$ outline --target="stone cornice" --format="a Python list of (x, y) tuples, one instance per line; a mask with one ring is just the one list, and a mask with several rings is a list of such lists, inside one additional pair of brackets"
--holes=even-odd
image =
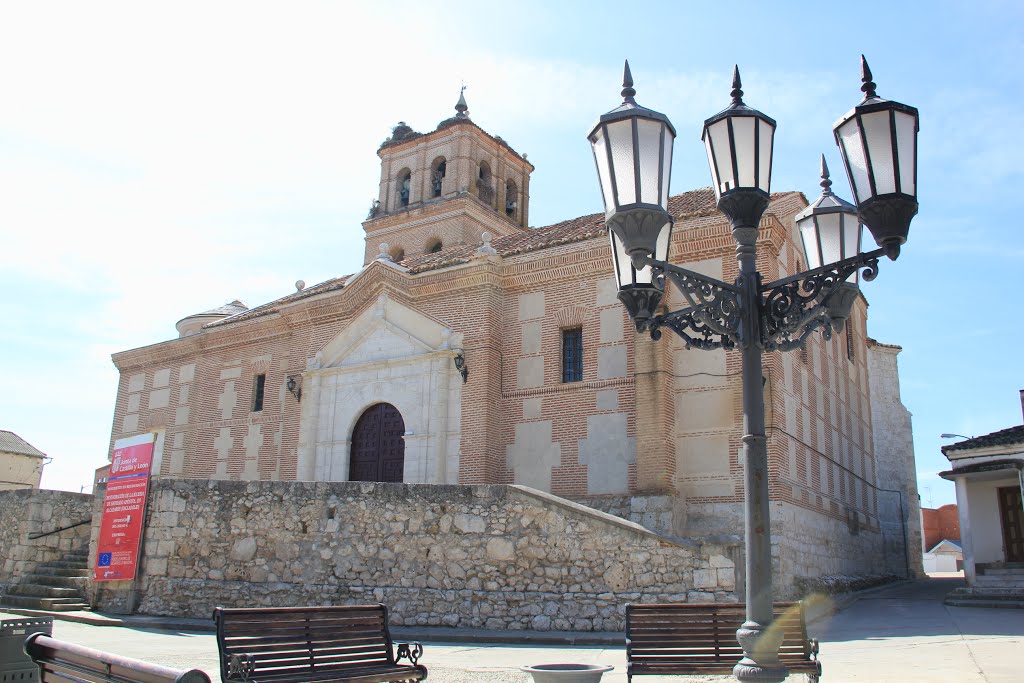
[(417, 203), (408, 207), (368, 219), (362, 223), (367, 239), (385, 237), (389, 235), (436, 223), (441, 220), (466, 216), (485, 225), (499, 236), (518, 233), (524, 231), (523, 227), (467, 191), (461, 191), (454, 194)]

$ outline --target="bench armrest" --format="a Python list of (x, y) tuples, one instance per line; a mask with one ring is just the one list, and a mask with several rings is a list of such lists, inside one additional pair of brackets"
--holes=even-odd
[(423, 652), (422, 644), (416, 641), (408, 643), (396, 643), (396, 663), (403, 658), (408, 659), (414, 665), (416, 665)]
[(240, 680), (244, 682), (248, 681), (255, 669), (255, 662), (252, 656), (247, 654), (240, 655), (236, 654), (231, 654), (227, 663), (228, 678)]

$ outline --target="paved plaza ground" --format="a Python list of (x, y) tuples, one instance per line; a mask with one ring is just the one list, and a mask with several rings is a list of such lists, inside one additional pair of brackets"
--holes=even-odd
[[(958, 578), (932, 578), (863, 593), (854, 600), (844, 601), (836, 613), (819, 618), (809, 625), (809, 633), (821, 641), (822, 683), (868, 682), (995, 683), (1022, 681), (1021, 669), (1015, 657), (1024, 647), (1024, 610), (944, 607), (941, 597), (963, 582)], [(429, 634), (419, 634), (425, 645), (424, 664), (430, 669), (429, 681), (436, 683), (470, 683), (525, 682), (531, 679), (517, 668), (524, 664), (568, 662), (610, 664), (616, 669), (603, 677), (603, 683), (621, 683), (626, 681), (624, 644), (618, 638), (610, 637), (601, 645), (540, 645), (525, 643), (479, 642), (497, 637), (494, 633), (462, 631), (458, 635), (467, 642), (446, 642)], [(130, 626), (101, 626), (55, 620), (54, 637), (96, 648), (179, 668), (197, 667), (207, 671), (215, 682), (219, 679), (216, 644), (212, 632), (142, 628), (138, 622)], [(731, 677), (639, 677), (638, 683), (730, 681)]]

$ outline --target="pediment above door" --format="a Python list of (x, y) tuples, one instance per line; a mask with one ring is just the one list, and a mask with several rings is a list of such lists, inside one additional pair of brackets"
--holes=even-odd
[(420, 356), (455, 348), (461, 345), (462, 336), (434, 319), (393, 299), (384, 291), (373, 305), (356, 318), (348, 326), (322, 348), (308, 363), (310, 369), (347, 367)]

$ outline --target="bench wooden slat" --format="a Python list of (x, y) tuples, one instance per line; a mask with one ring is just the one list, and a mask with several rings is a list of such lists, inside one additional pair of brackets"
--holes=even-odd
[[(425, 679), (428, 671), (422, 665), (398, 664), (395, 660), (393, 645), (388, 628), (387, 609), (382, 603), (377, 605), (282, 608), (217, 608), (214, 612), (222, 678), (225, 683), (375, 683), (385, 681), (413, 681)], [(245, 673), (232, 670), (232, 658), (237, 658), (249, 670)]]
[[(637, 675), (731, 674), (735, 665), (744, 655), (736, 640), (735, 633), (746, 617), (746, 607), (742, 604), (659, 603), (626, 605), (627, 678)], [(801, 603), (775, 603), (772, 627), (783, 630), (783, 639), (778, 658), (793, 672), (807, 674), (815, 682), (820, 674), (820, 666), (808, 637)]]

